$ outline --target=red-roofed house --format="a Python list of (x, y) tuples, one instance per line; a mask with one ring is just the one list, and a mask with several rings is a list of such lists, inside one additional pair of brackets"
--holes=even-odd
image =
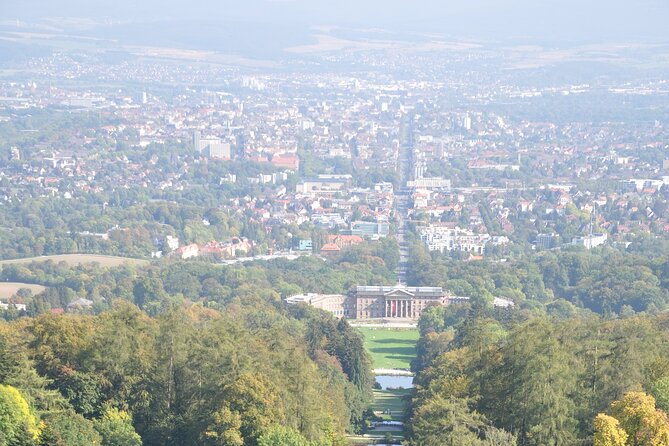
[(293, 170), (298, 170), (300, 163), (299, 157), (295, 154), (285, 154), (281, 155), (273, 155), (271, 162), (274, 166), (281, 167)]
[(328, 235), (327, 240), (329, 244), (334, 244), (340, 248), (340, 249), (344, 249), (359, 245), (364, 242), (363, 238), (357, 235)]
[(180, 256), (182, 259), (186, 259), (199, 256), (199, 246), (196, 244), (191, 244), (189, 245), (183, 246), (174, 251), (176, 255)]
[(341, 248), (337, 245), (333, 243), (328, 243), (324, 245), (323, 246), (320, 251), (321, 254), (335, 254), (340, 252)]

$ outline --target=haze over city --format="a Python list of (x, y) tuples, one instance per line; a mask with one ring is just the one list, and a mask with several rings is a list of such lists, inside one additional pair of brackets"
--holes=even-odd
[[(359, 28), (379, 28), (392, 33), (408, 32), (425, 34), (438, 33), (454, 37), (489, 39), (499, 41), (518, 39), (552, 42), (609, 41), (666, 41), (669, 37), (666, 21), (669, 16), (669, 4), (661, 0), (641, 0), (632, 2), (623, 0), (575, 0), (553, 1), (509, 0), (474, 0), (466, 2), (446, 2), (435, 0), (406, 1), (402, 0), (342, 0), (335, 3), (323, 0), (283, 0), (217, 1), (197, 0), (185, 3), (177, 0), (145, 0), (140, 2), (125, 0), (111, 2), (103, 1), (26, 0), (19, 2), (6, 2), (0, 9), (0, 17), (5, 20), (28, 20), (58, 17), (65, 18), (86, 18), (137, 23), (164, 21), (195, 21), (220, 22), (222, 27), (229, 23), (247, 23), (289, 28), (330, 25)], [(197, 25), (193, 25), (192, 32), (197, 35)], [(235, 37), (245, 39), (244, 32)]]

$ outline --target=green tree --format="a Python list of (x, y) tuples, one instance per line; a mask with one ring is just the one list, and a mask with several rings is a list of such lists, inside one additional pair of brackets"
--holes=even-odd
[(485, 420), (479, 413), (470, 410), (466, 399), (437, 397), (429, 400), (424, 404), (417, 408), (411, 420), (411, 439), (409, 443), (412, 446), (431, 446), (435, 445), (450, 446), (483, 446), (481, 438), (484, 434)]
[(102, 446), (141, 446), (142, 442), (141, 438), (136, 432), (132, 424), (132, 418), (127, 412), (112, 408), (108, 408), (99, 419), (94, 421), (94, 426), (96, 430), (102, 437)]
[(480, 378), (480, 406), (483, 413), (488, 414), (504, 428), (518, 434), (520, 441), (532, 445), (541, 446), (545, 445), (566, 446), (573, 444), (576, 434), (575, 406), (570, 393), (577, 385), (577, 377), (572, 366), (573, 358), (568, 347), (568, 337), (549, 322), (542, 319), (519, 326), (512, 331), (504, 347), (500, 350), (502, 359), (499, 365), (492, 356), (485, 356), (483, 362), (483, 372)]
[(430, 330), (440, 332), (444, 330), (445, 326), (445, 306), (433, 306), (427, 308), (423, 311), (419, 320), (418, 327), (421, 335), (425, 335)]
[(275, 425), (266, 430), (266, 432), (261, 435), (258, 440), (258, 446), (309, 446), (309, 442), (298, 432), (292, 429), (279, 425)]
[(58, 388), (65, 398), (69, 400), (76, 412), (90, 418), (98, 414), (103, 400), (103, 382), (102, 377), (86, 372), (79, 372), (63, 365), (60, 373), (56, 379), (54, 385)]
[(82, 416), (72, 411), (49, 412), (44, 418), (45, 426), (40, 436), (40, 446), (101, 446), (101, 437), (95, 429), (92, 421), (87, 420)]
[(656, 400), (656, 405), (662, 410), (666, 413), (669, 413), (669, 376), (665, 376), (654, 382), (650, 388), (650, 392)]
[(4, 336), (0, 335), (0, 384), (6, 383), (9, 378), (16, 372), (17, 365), (17, 361), (14, 356), (9, 350), (6, 343)]

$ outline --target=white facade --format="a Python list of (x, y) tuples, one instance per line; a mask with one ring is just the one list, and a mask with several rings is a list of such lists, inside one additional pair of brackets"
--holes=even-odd
[(0, 310), (7, 310), (11, 307), (10, 306), (14, 308), (19, 311), (26, 311), (26, 307), (27, 308), (25, 304), (15, 303), (9, 303), (1, 302), (0, 300)]
[(343, 217), (339, 214), (335, 213), (324, 213), (322, 214), (316, 214), (312, 216), (311, 221), (316, 225), (327, 227), (345, 226), (346, 222)]
[(219, 141), (221, 140), (202, 140), (208, 142), (208, 153), (211, 158), (222, 159), (226, 159), (226, 160), (231, 158), (231, 147), (230, 143)]
[(463, 127), (467, 130), (471, 130), (472, 126), (472, 120), (468, 113), (464, 118), (463, 121)]
[(436, 189), (451, 191), (451, 180), (437, 177), (433, 178), (422, 178), (407, 182), (407, 187), (411, 188), (431, 190)]
[(595, 234), (582, 237), (575, 238), (571, 241), (573, 245), (579, 245), (584, 247), (588, 250), (594, 248), (603, 244), (607, 241), (607, 233), (598, 233), (600, 234)]
[(490, 234), (476, 234), (470, 230), (459, 228), (452, 228), (437, 226), (430, 226), (419, 229), (419, 233), (421, 240), (430, 251), (449, 252), (453, 251), (468, 252), (483, 255), (485, 251), (485, 246), (491, 239)]
[(165, 239), (166, 244), (170, 251), (173, 251), (179, 248), (179, 239), (170, 235), (167, 235)]

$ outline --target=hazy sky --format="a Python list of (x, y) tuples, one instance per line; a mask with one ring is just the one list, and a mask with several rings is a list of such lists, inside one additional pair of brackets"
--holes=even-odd
[(226, 20), (264, 22), (277, 24), (330, 25), (391, 28), (395, 30), (437, 32), (460, 36), (478, 37), (499, 39), (511, 36), (529, 36), (547, 39), (624, 40), (669, 40), (669, 0), (382, 0), (131, 0), (0, 0), (0, 19), (25, 19), (54, 16), (105, 17), (121, 20), (145, 21), (171, 19)]

